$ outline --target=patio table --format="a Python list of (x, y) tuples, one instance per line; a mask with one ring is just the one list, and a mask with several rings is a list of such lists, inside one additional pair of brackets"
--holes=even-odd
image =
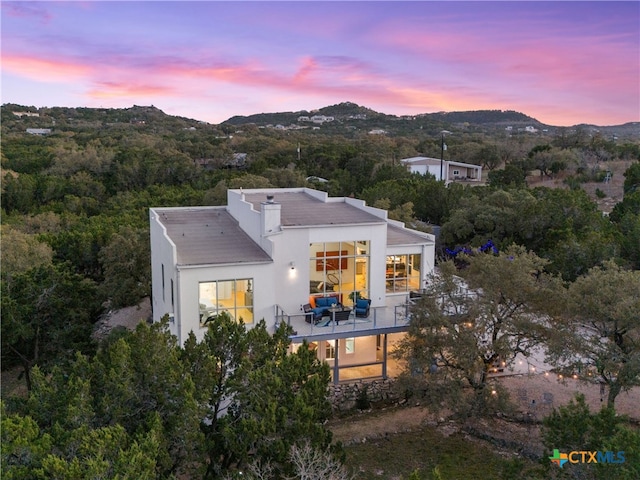
[(338, 325), (340, 321), (344, 321), (348, 320), (351, 314), (352, 309), (345, 307), (330, 307), (328, 310), (332, 320)]

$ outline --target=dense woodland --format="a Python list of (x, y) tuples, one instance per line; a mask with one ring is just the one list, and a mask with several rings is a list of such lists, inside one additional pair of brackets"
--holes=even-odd
[[(210, 477), (248, 462), (247, 450), (275, 463), (283, 475), (294, 472), (290, 449), (295, 438), (312, 437), (315, 446), (328, 447), (331, 438), (313, 426), (327, 416), (326, 403), (312, 404), (312, 395), (293, 395), (283, 412), (272, 403), (260, 405), (255, 398), (283, 383), (317, 392), (326, 387), (329, 372), (304, 355), (285, 361), (286, 332), (259, 351), (259, 341), (243, 332), (231, 332), (238, 343), (232, 350), (254, 363), (232, 358), (217, 361), (242, 364), (237, 377), (222, 373), (218, 379), (205, 378), (206, 364), (221, 355), (223, 338), (212, 333), (208, 353), (193, 345), (177, 348), (159, 325), (114, 337), (100, 347), (91, 337), (93, 325), (105, 311), (135, 304), (150, 294), (148, 208), (161, 206), (224, 205), (227, 188), (312, 187), (336, 196), (353, 196), (390, 211), (390, 216), (422, 230), (439, 226), (438, 256), (442, 262), (451, 260), (447, 252), (458, 248), (476, 249), (491, 239), (501, 253), (514, 244), (540, 259), (540, 270), (569, 288), (596, 267), (640, 271), (640, 132), (637, 123), (613, 127), (551, 127), (516, 112), (462, 112), (399, 118), (378, 113), (353, 104), (341, 104), (311, 113), (336, 117), (319, 128), (286, 128), (305, 112), (235, 117), (219, 126), (167, 115), (152, 106), (125, 109), (41, 108), (5, 104), (1, 110), (2, 132), (2, 369), (20, 368), (31, 397), (4, 403), (3, 418), (29, 439), (31, 459), (39, 458), (37, 478), (48, 478), (89, 467), (72, 464), (73, 453), (97, 442), (104, 448), (95, 458), (97, 473), (107, 458), (119, 457), (108, 464), (126, 478), (164, 478), (193, 468)], [(407, 172), (398, 160), (419, 155), (441, 157), (441, 130), (448, 129), (446, 158), (483, 165), (488, 174), (485, 186), (450, 185)], [(610, 161), (629, 161), (624, 180), (624, 197), (607, 217), (580, 186), (605, 179)], [(202, 404), (214, 405), (230, 391), (239, 403), (233, 408), (248, 444), (234, 445), (236, 431), (228, 424), (191, 425)], [(140, 371), (133, 363), (146, 350), (172, 364), (161, 373)], [(174, 389), (163, 410), (157, 397), (142, 398), (150, 375)], [(531, 177), (564, 178), (564, 188), (528, 187)], [(197, 437), (199, 461), (183, 445), (190, 435)], [(180, 396), (180, 409), (193, 409), (194, 416), (179, 418), (173, 401)], [(320, 380), (306, 388), (299, 380), (312, 373)], [(48, 135), (28, 135), (26, 128), (52, 129)], [(54, 458), (43, 459), (53, 444), (58, 445)], [(218, 333), (234, 328), (222, 320)], [(369, 135), (371, 129), (385, 129), (386, 135)], [(284, 441), (283, 428), (297, 431)], [(132, 405), (145, 414), (131, 418)], [(240, 387), (261, 384), (263, 392)], [(294, 428), (282, 419), (300, 418)], [(527, 125), (536, 126), (538, 133), (524, 132)], [(110, 406), (105, 405), (104, 392), (109, 392)], [(257, 403), (264, 411), (249, 411)], [(39, 116), (18, 115), (29, 111)]]

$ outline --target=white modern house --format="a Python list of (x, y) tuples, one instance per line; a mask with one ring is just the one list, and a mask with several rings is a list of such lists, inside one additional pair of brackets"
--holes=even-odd
[(169, 314), (171, 331), (182, 344), (192, 330), (200, 340), (206, 331), (206, 320), (223, 311), (250, 327), (263, 318), (273, 331), (281, 321), (292, 326), (292, 349), (299, 348), (304, 338), (333, 368), (333, 380), (387, 375), (388, 348), (407, 328), (408, 317), (407, 300), (409, 292), (423, 288), (434, 267), (435, 239), (432, 235), (406, 228), (402, 223), (388, 219), (386, 211), (368, 206), (361, 200), (343, 197), (330, 197), (324, 192), (306, 188), (227, 190), (227, 206), (205, 207), (151, 208), (150, 215), (153, 320), (157, 321)]
[(430, 174), (435, 176), (436, 180), (444, 180), (446, 184), (453, 182), (480, 182), (482, 179), (482, 166), (478, 165), (426, 157), (420, 156), (402, 159), (401, 163), (406, 166), (411, 173), (418, 173), (422, 175)]

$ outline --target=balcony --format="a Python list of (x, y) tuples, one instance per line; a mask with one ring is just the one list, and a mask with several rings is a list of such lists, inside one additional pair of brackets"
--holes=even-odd
[(308, 322), (309, 316), (302, 312), (293, 313), (287, 312), (278, 305), (275, 306), (275, 312), (276, 326), (283, 322), (292, 327), (294, 333), (290, 336), (293, 342), (298, 343), (305, 339), (312, 341), (359, 336), (373, 335), (406, 331), (409, 323), (411, 304), (407, 295), (387, 297), (386, 306), (371, 307), (369, 316), (365, 318), (358, 317), (352, 312), (347, 320), (335, 321), (329, 316), (323, 317), (322, 321), (316, 324)]

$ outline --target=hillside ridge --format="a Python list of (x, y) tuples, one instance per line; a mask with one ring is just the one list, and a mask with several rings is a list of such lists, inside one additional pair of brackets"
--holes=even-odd
[[(306, 117), (321, 116), (332, 119), (321, 123), (323, 127), (332, 126), (354, 126), (358, 128), (387, 129), (394, 129), (403, 127), (432, 130), (449, 126), (473, 126), (494, 128), (511, 126), (516, 127), (530, 126), (539, 129), (551, 128), (594, 129), (614, 133), (616, 129), (640, 135), (640, 122), (630, 122), (618, 125), (606, 125), (580, 124), (567, 127), (548, 125), (526, 114), (512, 110), (481, 110), (440, 112), (398, 116), (379, 112), (352, 102), (344, 102), (312, 110), (302, 110), (294, 112), (266, 112), (243, 116), (236, 115), (218, 124), (209, 124), (213, 126), (238, 126), (248, 124), (254, 124), (258, 126), (279, 125), (295, 125), (312, 126), (312, 122), (299, 119)], [(45, 118), (67, 121), (105, 123), (124, 123), (141, 124), (162, 121), (171, 123), (174, 127), (185, 128), (209, 123), (190, 118), (168, 114), (153, 105), (147, 106), (134, 105), (126, 108), (60, 107), (36, 107), (7, 103), (2, 105), (2, 121), (21, 119), (36, 126), (41, 126)], [(38, 113), (41, 117), (19, 117), (23, 112)]]

